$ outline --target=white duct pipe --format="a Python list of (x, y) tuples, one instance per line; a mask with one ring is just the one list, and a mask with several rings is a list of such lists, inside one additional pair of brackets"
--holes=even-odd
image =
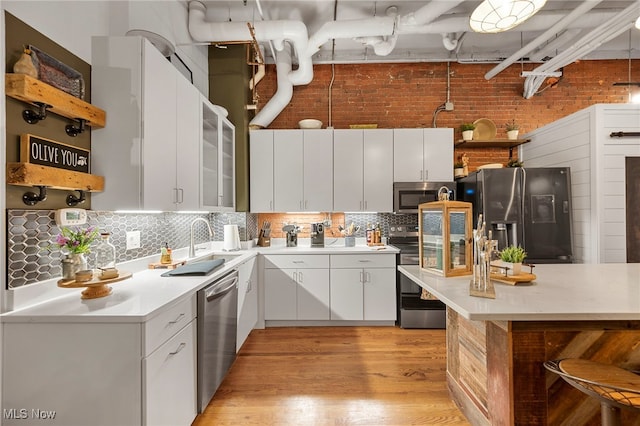
[[(571, 63), (600, 46), (602, 44), (616, 37), (633, 26), (633, 20), (637, 14), (638, 8), (638, 4), (632, 4), (622, 11), (596, 28), (565, 51), (536, 68), (533, 72), (542, 73), (555, 71)], [(545, 79), (537, 75), (525, 79), (525, 90), (523, 94), (524, 98), (528, 99), (534, 95)]]
[(449, 51), (452, 51), (456, 49), (458, 45), (458, 40), (455, 38), (456, 34), (454, 33), (448, 33), (442, 35), (443, 46)]
[(390, 36), (394, 33), (395, 23), (395, 19), (391, 17), (374, 17), (374, 18), (355, 20), (333, 21), (326, 22), (309, 40), (306, 55), (310, 58), (319, 51), (321, 46), (332, 39), (352, 39), (365, 37)]
[(597, 5), (602, 0), (596, 0), (583, 3), (547, 30), (542, 34), (507, 58), (491, 70), (485, 74), (485, 79), (489, 80), (518, 60), (552, 37), (560, 31), (564, 29), (577, 18), (583, 15)]
[[(304, 54), (307, 49), (308, 37), (306, 26), (300, 21), (277, 20), (275, 21), (258, 21), (253, 24), (256, 40), (262, 42), (273, 41), (277, 50), (282, 50), (286, 40), (292, 44), (298, 58), (298, 69), (290, 72), (289, 78), (294, 85), (308, 84), (313, 78), (313, 71), (311, 57)], [(188, 26), (191, 37), (196, 41), (217, 42), (251, 40), (252, 37), (246, 22), (205, 22), (206, 10), (205, 5), (198, 1), (190, 1), (189, 6), (189, 21)]]
[[(253, 90), (256, 85), (263, 79), (266, 73), (266, 67), (264, 61), (258, 65), (257, 71), (254, 75), (252, 79), (250, 80), (249, 85), (250, 90)], [(257, 62), (261, 59), (256, 51), (256, 54), (254, 60)], [(262, 56), (264, 59), (264, 50), (261, 45), (259, 48)]]
[[(406, 24), (401, 18), (396, 30), (397, 34), (437, 34), (457, 32), (470, 32), (469, 17), (465, 15), (453, 14), (448, 17), (443, 17), (426, 25), (417, 26)], [(518, 31), (527, 32), (546, 31), (549, 27), (549, 22), (557, 23), (566, 15), (566, 11), (555, 11), (545, 12), (544, 10), (539, 12), (527, 21), (517, 27)], [(567, 28), (588, 28), (593, 27), (614, 16), (619, 12), (619, 10), (603, 9), (598, 9), (597, 11), (585, 14), (579, 19), (567, 26)]]
[(571, 40), (578, 36), (582, 31), (581, 29), (568, 29), (562, 33), (550, 42), (534, 52), (534, 53), (529, 55), (529, 60), (534, 62), (538, 62), (547, 56), (553, 55), (554, 51), (559, 49), (566, 44)]
[(293, 85), (289, 77), (292, 67), (292, 62), (288, 47), (278, 51), (276, 59), (277, 81), (277, 88), (276, 92), (273, 96), (249, 123), (251, 128), (256, 127), (265, 128), (277, 117), (291, 100), (293, 95)]
[[(408, 29), (417, 26), (424, 26), (441, 17), (445, 13), (454, 8), (465, 0), (432, 0), (426, 5), (416, 11), (401, 17), (398, 24), (399, 27), (404, 27)], [(468, 29), (468, 16), (467, 19), (467, 27), (465, 31)]]

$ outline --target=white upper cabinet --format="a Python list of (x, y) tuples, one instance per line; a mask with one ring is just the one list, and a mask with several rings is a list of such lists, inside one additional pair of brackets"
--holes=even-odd
[(200, 208), (218, 211), (235, 210), (235, 128), (216, 106), (203, 96), (198, 100), (201, 107), (200, 115), (202, 119), (200, 126), (202, 132), (201, 137), (201, 173)]
[(321, 129), (303, 131), (304, 148), (303, 157), (304, 170), (303, 181), (303, 211), (333, 211), (333, 130)]
[(332, 173), (333, 161), (332, 130), (257, 130), (250, 133), (250, 180), (251, 212), (276, 211), (333, 211), (333, 184)]
[(175, 69), (150, 42), (140, 37), (93, 37), (92, 42), (92, 100), (104, 107), (109, 119), (109, 126), (92, 132), (92, 172), (105, 177), (105, 192), (92, 194), (92, 208), (98, 210), (159, 210), (163, 211), (211, 209), (221, 206), (232, 209), (234, 205), (234, 171), (233, 166), (234, 128), (224, 117), (215, 117), (224, 124), (220, 131), (225, 156), (220, 158), (222, 166), (217, 166), (216, 171), (222, 178), (217, 183), (216, 203), (205, 202), (203, 192), (207, 187), (203, 141), (206, 137), (200, 92)]
[(196, 210), (200, 207), (199, 202), (200, 185), (197, 170), (197, 162), (200, 157), (200, 113), (199, 104), (201, 93), (185, 78), (178, 76), (177, 81), (176, 113), (177, 119), (176, 124), (177, 142), (175, 146), (176, 150), (176, 208), (182, 210)]
[(393, 131), (390, 129), (380, 129), (376, 130), (364, 130), (364, 211), (390, 212), (393, 210)]
[(447, 128), (429, 128), (427, 129), (393, 129), (394, 153), (393, 157), (394, 171), (394, 182), (443, 181), (453, 181), (453, 129)]
[(303, 211), (303, 190), (303, 132), (299, 130), (274, 130), (274, 211)]
[(366, 130), (334, 130), (334, 211), (376, 211), (381, 212), (392, 211), (393, 183), (393, 133), (392, 129)]
[(334, 132), (334, 169), (333, 173), (334, 183), (334, 209), (337, 211), (360, 211), (364, 210), (363, 206), (364, 194), (364, 159), (363, 130), (358, 130), (336, 129)]
[(265, 130), (252, 130), (250, 133), (250, 212), (267, 212), (274, 211), (274, 154), (273, 131)]

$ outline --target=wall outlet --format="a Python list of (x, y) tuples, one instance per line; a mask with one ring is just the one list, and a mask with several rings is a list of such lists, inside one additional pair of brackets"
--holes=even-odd
[(140, 248), (140, 231), (128, 231), (130, 232), (126, 232), (126, 250), (128, 250)]

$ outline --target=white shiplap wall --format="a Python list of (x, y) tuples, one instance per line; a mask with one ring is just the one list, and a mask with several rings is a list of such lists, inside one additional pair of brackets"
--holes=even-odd
[(527, 167), (543, 167), (566, 166), (571, 167), (573, 222), (574, 261), (580, 263), (595, 263), (626, 262), (625, 183), (625, 156), (640, 157), (640, 137), (628, 138), (610, 138), (612, 132), (640, 132), (640, 105), (628, 104), (598, 104), (585, 109), (536, 130), (527, 135), (531, 142), (520, 147), (520, 157)]

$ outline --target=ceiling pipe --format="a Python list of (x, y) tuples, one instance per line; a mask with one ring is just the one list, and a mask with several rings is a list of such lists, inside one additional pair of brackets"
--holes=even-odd
[(277, 81), (277, 90), (273, 96), (255, 116), (249, 123), (250, 128), (265, 128), (278, 116), (291, 100), (293, 95), (293, 85), (289, 77), (292, 67), (292, 62), (291, 55), (288, 48), (284, 48), (278, 51), (276, 59)]
[(574, 29), (568, 29), (561, 33), (554, 39), (537, 50), (533, 53), (529, 55), (529, 60), (533, 62), (538, 62), (546, 57), (555, 55), (554, 53), (576, 37), (583, 31), (576, 28)]
[[(637, 15), (639, 5), (636, 3), (631, 5), (596, 28), (560, 54), (533, 70), (536, 74), (542, 74), (558, 70), (570, 64), (597, 48), (602, 44), (614, 38), (633, 27), (633, 21)], [(533, 75), (525, 79), (525, 84), (523, 96), (526, 100), (532, 97), (543, 83), (545, 79), (543, 75)]]
[(455, 51), (458, 45), (458, 41), (456, 38), (456, 34), (454, 33), (448, 33), (446, 34), (442, 34), (443, 40), (442, 38), (443, 44), (443, 46), (449, 51)]
[(319, 51), (321, 46), (332, 39), (351, 39), (382, 36), (390, 36), (394, 33), (395, 25), (395, 18), (388, 17), (375, 17), (366, 19), (335, 21), (330, 21), (323, 24), (319, 30), (310, 37), (306, 54), (309, 58)]
[[(307, 49), (308, 37), (306, 26), (300, 21), (277, 20), (273, 21), (257, 21), (253, 24), (256, 40), (260, 42), (273, 41), (276, 50), (283, 50), (285, 41), (291, 42), (298, 58), (298, 68), (289, 73), (289, 78), (294, 85), (308, 84), (313, 78), (313, 71), (311, 57), (304, 54)], [(189, 18), (188, 27), (191, 37), (197, 41), (217, 42), (251, 40), (252, 36), (245, 22), (209, 22), (205, 21), (206, 9), (204, 4), (198, 1), (190, 1), (189, 6)]]
[[(418, 25), (400, 24), (396, 30), (400, 35), (405, 34), (438, 34), (456, 32), (471, 32), (468, 14), (452, 13), (433, 21), (426, 25)], [(522, 24), (516, 27), (518, 32), (536, 32), (548, 30), (550, 22), (554, 24), (560, 21), (569, 11), (546, 11), (542, 10)], [(583, 15), (579, 19), (567, 26), (567, 28), (591, 28), (616, 15), (621, 10), (617, 9), (600, 9)]]
[[(464, 2), (464, 0), (432, 0), (426, 5), (414, 12), (408, 14), (399, 18), (398, 27), (405, 28), (408, 32), (413, 27), (426, 25), (441, 17), (445, 13), (456, 7), (459, 4)], [(467, 28), (464, 30), (468, 29), (468, 16), (467, 19)]]
[(539, 36), (525, 46), (520, 49), (484, 75), (485, 79), (489, 80), (494, 77), (502, 71), (552, 37), (560, 31), (564, 29), (577, 18), (583, 15), (602, 1), (600, 0), (596, 0), (583, 3)]
[[(394, 28), (392, 36), (359, 37), (354, 40), (363, 42), (366, 45), (370, 46), (374, 49), (374, 53), (378, 56), (388, 56), (394, 49), (398, 39), (398, 35)], [(397, 16), (397, 6), (389, 6), (386, 11), (386, 16), (394, 19), (395, 20)]]

